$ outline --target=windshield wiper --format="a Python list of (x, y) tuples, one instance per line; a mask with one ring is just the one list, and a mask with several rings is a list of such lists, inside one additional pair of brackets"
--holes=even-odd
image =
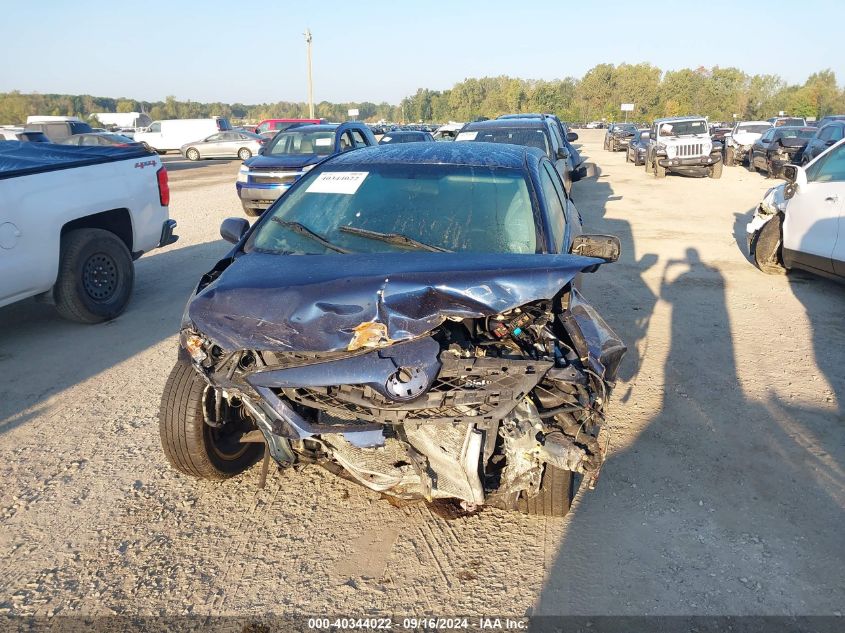
[(333, 244), (301, 223), (292, 221), (286, 221), (274, 216), (271, 220), (296, 233), (310, 238), (326, 248), (342, 254), (349, 254), (353, 252)]
[(401, 234), (395, 233), (385, 233), (347, 226), (342, 226), (337, 229), (343, 232), (392, 244), (435, 252), (443, 252), (447, 253), (452, 251), (444, 248), (424, 243)]

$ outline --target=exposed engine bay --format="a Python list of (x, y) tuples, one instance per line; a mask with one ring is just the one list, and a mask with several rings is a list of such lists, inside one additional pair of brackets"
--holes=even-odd
[[(409, 326), (401, 330), (377, 318), (339, 329), (337, 335), (347, 341), (346, 348), (310, 352), (279, 345), (274, 349), (226, 349), (223, 335), (212, 336), (196, 325), (198, 308), (180, 336), (183, 359), (190, 360), (208, 384), (202, 399), (206, 423), (217, 428), (238, 421), (260, 430), (270, 455), (283, 466), (299, 462), (320, 464), (371, 489), (402, 499), (456, 499), (467, 509), (487, 504), (511, 510), (539, 493), (548, 467), (581, 474), (590, 489), (596, 485), (607, 450), (607, 439), (600, 435), (616, 370), (626, 350), (622, 342), (569, 282), (564, 279), (552, 297), (532, 300), (499, 312), (489, 309), (442, 310), (439, 324), (420, 335)], [(382, 292), (377, 302), (382, 314), (387, 300)]]

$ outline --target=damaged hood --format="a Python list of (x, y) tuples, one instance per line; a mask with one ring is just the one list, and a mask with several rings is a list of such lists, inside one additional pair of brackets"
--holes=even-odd
[(323, 352), (346, 350), (360, 325), (377, 323), (390, 342), (409, 340), (424, 335), (450, 317), (461, 319), (494, 315), (539, 299), (551, 299), (582, 270), (605, 262), (599, 259), (572, 255), (549, 255), (450, 253), (408, 253), (333, 255), (277, 255), (252, 252), (238, 256), (220, 276), (193, 297), (185, 310), (188, 322), (226, 351), (241, 349)]

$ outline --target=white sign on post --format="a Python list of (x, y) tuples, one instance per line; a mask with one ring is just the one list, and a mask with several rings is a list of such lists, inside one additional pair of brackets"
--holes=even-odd
[(351, 116), (358, 116), (359, 114), (359, 109), (355, 108), (348, 110), (348, 115)]
[(636, 104), (630, 103), (624, 103), (622, 104), (621, 105), (621, 111), (626, 112), (630, 112), (634, 111), (634, 105)]

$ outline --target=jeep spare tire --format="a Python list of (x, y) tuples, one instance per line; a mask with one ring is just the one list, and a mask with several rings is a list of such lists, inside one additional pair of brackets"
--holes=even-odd
[(67, 319), (83, 323), (96, 323), (116, 318), (125, 310), (130, 298), (134, 281), (134, 269), (131, 255), (125, 243), (113, 233), (102, 229), (77, 229), (67, 233), (61, 237), (59, 270), (53, 293), (57, 309), (60, 315)]

